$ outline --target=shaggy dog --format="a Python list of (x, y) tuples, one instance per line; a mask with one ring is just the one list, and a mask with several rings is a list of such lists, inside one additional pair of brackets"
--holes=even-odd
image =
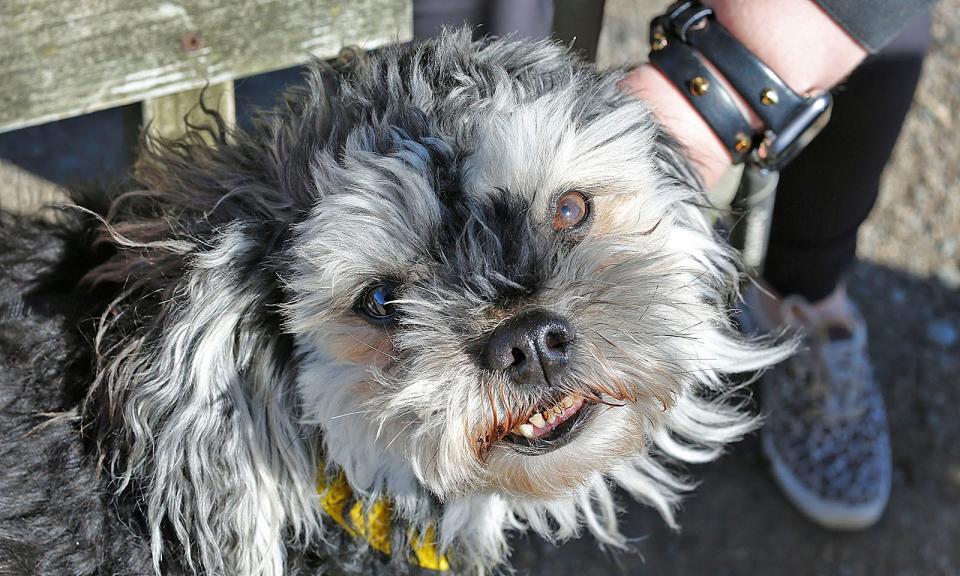
[(742, 339), (730, 324), (728, 302), (739, 280), (736, 260), (700, 212), (705, 199), (691, 168), (645, 106), (617, 90), (621, 72), (599, 73), (550, 43), (472, 42), (464, 30), (427, 43), (385, 50), (342, 77), (323, 64), (251, 133), (220, 133), (212, 146), (196, 135), (178, 142), (149, 142), (136, 169), (136, 187), (103, 207), (80, 199), (54, 223), (5, 215), (0, 228), (0, 574), (151, 574), (263, 575), (371, 572), (391, 574), (437, 570), (486, 575), (506, 565), (509, 534), (528, 530), (554, 541), (578, 535), (584, 527), (604, 545), (623, 547), (613, 492), (616, 487), (655, 507), (671, 525), (673, 505), (687, 485), (665, 461), (705, 462), (754, 425), (750, 415), (728, 394), (729, 374), (760, 369), (784, 357), (790, 348)]

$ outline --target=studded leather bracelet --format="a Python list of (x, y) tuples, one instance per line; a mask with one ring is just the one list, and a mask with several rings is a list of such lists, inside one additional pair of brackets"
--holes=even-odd
[[(778, 75), (747, 49), (716, 20), (711, 9), (694, 0), (681, 0), (673, 4), (651, 23), (650, 42), (650, 62), (680, 89), (728, 149), (735, 163), (746, 161), (761, 167), (775, 170), (783, 167), (819, 133), (829, 120), (832, 100), (828, 92), (800, 95), (790, 89)], [(706, 65), (708, 60), (763, 122), (763, 130), (755, 131), (743, 116), (733, 98)]]

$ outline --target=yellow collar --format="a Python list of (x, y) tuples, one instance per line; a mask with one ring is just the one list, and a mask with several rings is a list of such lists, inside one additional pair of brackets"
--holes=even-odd
[[(322, 509), (353, 538), (365, 540), (372, 548), (388, 556), (391, 554), (391, 538), (392, 514), (390, 502), (384, 498), (378, 498), (368, 507), (362, 499), (356, 498), (343, 472), (339, 472), (329, 483), (323, 473), (324, 466), (321, 462), (317, 476), (317, 491), (320, 496)], [(436, 543), (434, 527), (429, 525), (421, 536), (416, 530), (411, 529), (409, 535), (410, 552), (407, 559), (411, 564), (427, 569), (441, 571), (449, 571), (449, 563), (446, 555), (439, 552)], [(353, 504), (345, 515), (346, 507), (352, 500)]]

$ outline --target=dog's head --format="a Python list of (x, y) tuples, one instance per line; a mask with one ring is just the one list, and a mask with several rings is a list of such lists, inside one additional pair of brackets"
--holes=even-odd
[(424, 44), (383, 50), (342, 78), (323, 65), (252, 135), (236, 133), (210, 147), (200, 140), (158, 144), (140, 160), (138, 180), (145, 188), (116, 201), (103, 232), (117, 253), (89, 274), (89, 280), (119, 282), (124, 288), (105, 313), (97, 341), (101, 362), (88, 410), (123, 487), (139, 482), (158, 563), (164, 534), (172, 534), (211, 573), (282, 573), (287, 534), (313, 534), (320, 523), (314, 483), (318, 461), (344, 471), (355, 491), (390, 495), (399, 513), (415, 524), (437, 523), (442, 545), (458, 544), (481, 570), (504, 559), (506, 527), (529, 527), (552, 538), (574, 535), (584, 521), (605, 543), (621, 544), (607, 478), (670, 517), (674, 494), (685, 485), (659, 463), (664, 456), (703, 462), (752, 426), (752, 420), (724, 395), (727, 374), (767, 366), (789, 351), (742, 340), (731, 326), (726, 303), (737, 283), (736, 257), (714, 235), (702, 211), (703, 195), (694, 172), (645, 106), (619, 92), (620, 72), (598, 73), (553, 44), (471, 40), (466, 30)]
[(406, 471), (440, 498), (494, 490), (528, 498), (568, 497), (597, 473), (607, 473), (644, 454), (656, 435), (678, 433), (702, 444), (743, 431), (743, 420), (728, 413), (694, 413), (701, 388), (718, 386), (723, 372), (747, 367), (750, 349), (735, 341), (723, 306), (735, 283), (731, 254), (717, 242), (696, 205), (701, 198), (696, 178), (646, 108), (618, 91), (618, 73), (599, 74), (554, 45), (469, 41), (462, 35), (375, 58), (339, 91), (338, 113), (342, 115), (335, 142), (315, 157), (311, 177), (320, 199), (296, 231), (290, 252), (295, 272), (286, 283), (292, 297), (284, 308), (303, 363), (298, 383), (306, 418), (322, 426), (329, 456), (359, 482), (404, 480)]

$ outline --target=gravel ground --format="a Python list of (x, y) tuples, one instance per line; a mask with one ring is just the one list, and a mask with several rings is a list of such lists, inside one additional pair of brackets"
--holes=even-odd
[[(634, 554), (607, 554), (586, 538), (557, 549), (537, 541), (517, 547), (529, 574), (777, 575), (960, 575), (960, 344), (960, 139), (955, 136), (960, 124), (960, 0), (942, 1), (935, 10), (932, 45), (914, 104), (884, 178), (879, 203), (860, 231), (858, 258), (850, 283), (871, 328), (870, 344), (878, 379), (885, 393), (892, 426), (895, 472), (890, 508), (877, 526), (861, 533), (832, 533), (810, 524), (794, 511), (767, 475), (756, 437), (745, 440), (717, 463), (690, 470), (703, 481), (679, 515), (682, 533), (669, 532), (652, 512), (625, 499), (624, 532), (638, 537)], [(598, 58), (602, 66), (644, 60), (646, 22), (664, 3), (638, 0), (607, 0), (606, 20)]]
[[(876, 527), (861, 533), (845, 534), (823, 531), (801, 518), (781, 496), (766, 473), (756, 437), (742, 442), (719, 462), (690, 471), (704, 481), (688, 499), (680, 516), (682, 533), (668, 531), (654, 513), (624, 498), (624, 531), (637, 539), (634, 553), (603, 553), (589, 537), (555, 548), (538, 540), (518, 543), (516, 557), (522, 573), (600, 575), (612, 574), (807, 575), (960, 575), (960, 399), (960, 291), (960, 140), (954, 133), (960, 126), (960, 66), (960, 0), (945, 0), (936, 8), (933, 31), (934, 41), (915, 102), (883, 183), (880, 202), (860, 232), (859, 261), (850, 285), (871, 325), (871, 343), (877, 374), (886, 396), (893, 430), (895, 469), (894, 488), (888, 512)], [(645, 59), (645, 30), (650, 17), (664, 3), (635, 0), (607, 0), (607, 14), (599, 58), (602, 66)], [(28, 187), (49, 195), (51, 190), (17, 169), (0, 162), (0, 189)]]

